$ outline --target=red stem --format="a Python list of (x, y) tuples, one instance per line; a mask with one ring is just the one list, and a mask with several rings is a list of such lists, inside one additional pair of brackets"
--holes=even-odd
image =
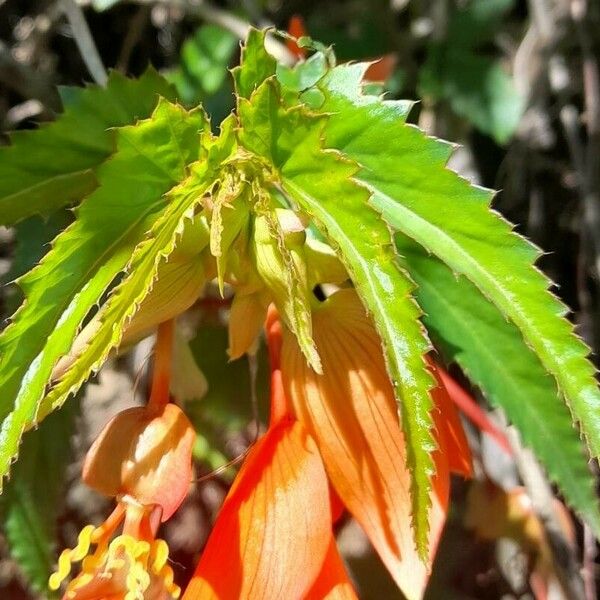
[(488, 433), (499, 445), (507, 454), (512, 455), (512, 449), (504, 433), (492, 422), (481, 408), (469, 394), (441, 367), (437, 366), (438, 374), (448, 393), (451, 399), (470, 421), (482, 431)]
[(174, 327), (174, 322), (172, 319), (159, 324), (154, 353), (153, 375), (150, 398), (148, 404), (148, 408), (160, 411), (169, 401), (169, 392), (171, 377), (172, 351), (173, 347)]

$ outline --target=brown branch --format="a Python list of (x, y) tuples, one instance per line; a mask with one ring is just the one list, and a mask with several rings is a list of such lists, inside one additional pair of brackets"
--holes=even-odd
[[(191, 16), (199, 18), (220, 26), (233, 34), (241, 40), (245, 40), (252, 26), (250, 23), (225, 10), (221, 9), (203, 1), (196, 2), (192, 0), (126, 0), (132, 3), (144, 5), (156, 5), (161, 4), (179, 8)], [(290, 65), (295, 63), (295, 58), (285, 45), (278, 40), (272, 35), (268, 34), (265, 43), (267, 49), (279, 62)], [(91, 0), (71, 0), (76, 2), (81, 6), (89, 5)]]
[(10, 48), (0, 40), (0, 80), (3, 84), (12, 89), (26, 99), (37, 99), (50, 109), (56, 112), (60, 110), (61, 104), (60, 98), (51, 78), (35, 70), (28, 66), (17, 61), (12, 55)]
[(525, 486), (533, 508), (542, 525), (551, 550), (553, 562), (558, 581), (566, 598), (570, 600), (585, 600), (584, 588), (579, 564), (575, 555), (575, 549), (566, 538), (559, 522), (554, 506), (554, 496), (541, 467), (531, 451), (523, 447), (518, 434), (514, 428), (508, 428), (507, 432), (514, 455), (516, 465)]
[(130, 21), (127, 33), (123, 42), (117, 63), (116, 69), (126, 74), (132, 52), (137, 44), (140, 40), (147, 24), (151, 8), (150, 6), (141, 6), (135, 15)]
[(71, 26), (74, 38), (83, 60), (90, 74), (96, 83), (100, 85), (105, 85), (108, 78), (107, 73), (100, 56), (80, 6), (75, 0), (62, 0), (62, 7)]
[(595, 561), (597, 554), (596, 542), (595, 537), (591, 529), (586, 525), (584, 525), (583, 556), (583, 576), (586, 600), (595, 600), (599, 597), (596, 584)]
[(591, 259), (595, 268), (596, 275), (600, 277), (600, 77), (597, 57), (594, 51), (593, 39), (590, 30), (590, 20), (587, 0), (570, 0), (571, 17), (575, 25), (582, 56), (582, 68), (584, 95), (584, 110), (586, 126), (587, 140), (585, 152), (585, 163), (582, 175), (581, 186), (583, 198), (583, 216), (586, 233), (592, 254)]

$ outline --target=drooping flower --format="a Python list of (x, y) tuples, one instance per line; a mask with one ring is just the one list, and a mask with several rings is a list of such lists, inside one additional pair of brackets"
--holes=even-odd
[(49, 584), (55, 591), (70, 573), (72, 563), (82, 561), (81, 572), (67, 586), (63, 599), (82, 600), (163, 600), (179, 597), (180, 591), (174, 583), (172, 568), (167, 564), (168, 550), (166, 542), (156, 537), (159, 524), (171, 517), (186, 495), (192, 475), (192, 448), (195, 438), (193, 427), (180, 408), (169, 403), (169, 389), (172, 336), (172, 322), (160, 326), (157, 344), (151, 397), (147, 406), (128, 409), (115, 416), (105, 427), (88, 452), (83, 469), (83, 479), (93, 489), (118, 501), (115, 509), (100, 527), (88, 525), (80, 533), (76, 548), (64, 550), (59, 559), (57, 572), (51, 576)]
[[(107, 599), (144, 600), (159, 600), (179, 597), (179, 588), (173, 582), (173, 572), (167, 564), (168, 548), (165, 541), (155, 538), (158, 520), (152, 507), (144, 506), (129, 498), (121, 499), (109, 518), (99, 527), (88, 525), (80, 532), (76, 548), (64, 550), (59, 557), (58, 570), (50, 577), (50, 588), (56, 590), (69, 574), (73, 562), (83, 561), (81, 573), (69, 583), (63, 598), (77, 600), (103, 600)], [(122, 523), (124, 533), (115, 536), (116, 531)], [(90, 553), (92, 544), (96, 548)]]
[(182, 600), (233, 599), (271, 600), (279, 599), (354, 600), (356, 596), (337, 550), (333, 535), (328, 480), (316, 444), (303, 425), (294, 416), (284, 393), (278, 363), (278, 348), (271, 345), (271, 416), (268, 430), (250, 451), (222, 507), (194, 575)]
[(380, 340), (355, 291), (346, 288), (335, 293), (313, 311), (313, 335), (322, 363), (323, 374), (319, 375), (307, 364), (293, 335), (284, 327), (281, 366), (285, 391), (292, 403), (296, 416), (317, 444), (331, 482), (340, 499), (363, 528), (395, 581), (409, 599), (420, 598), (424, 591), (447, 512), (450, 468), (469, 477), (471, 466), (469, 448), (457, 414), (443, 387), (434, 390), (436, 435), (439, 448), (434, 454), (436, 473), (433, 478), (430, 516), (429, 560), (425, 565), (416, 553), (411, 526), (410, 476), (406, 466), (406, 449), (393, 392), (386, 369)]

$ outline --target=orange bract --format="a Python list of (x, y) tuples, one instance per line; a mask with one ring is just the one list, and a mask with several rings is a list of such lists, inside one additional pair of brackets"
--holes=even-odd
[(326, 474), (315, 444), (300, 423), (288, 417), (282, 417), (265, 435), (250, 452), (225, 501), (193, 578), (184, 595), (184, 600), (196, 600), (208, 598), (266, 600), (303, 598), (320, 571), (331, 536), (331, 521)]
[[(307, 35), (306, 29), (302, 17), (298, 15), (293, 15), (290, 19), (288, 26), (288, 33), (292, 36), (297, 39)], [(300, 48), (294, 40), (288, 39), (286, 41), (286, 45), (288, 49), (296, 58), (301, 59), (306, 57), (306, 51), (304, 48)]]
[(337, 549), (334, 537), (332, 534), (327, 553), (319, 574), (311, 589), (303, 600), (356, 600), (357, 596), (355, 592), (352, 584), (348, 577), (345, 567)]
[[(396, 582), (408, 598), (420, 598), (425, 588), (434, 554), (445, 520), (449, 489), (449, 470), (445, 454), (442, 450), (435, 453), (437, 473), (433, 481), (432, 506), (430, 513), (430, 555), (428, 564), (423, 564), (416, 553), (411, 525), (410, 475), (406, 467), (406, 449), (393, 392), (385, 366), (380, 340), (357, 295), (353, 290), (341, 290), (322, 303), (313, 313), (314, 339), (323, 364), (323, 375), (318, 375), (307, 365), (293, 336), (284, 328), (281, 366), (286, 392), (293, 404), (297, 416), (317, 443), (333, 486), (348, 509), (362, 526)], [(438, 441), (443, 449), (449, 448), (451, 452), (464, 452), (464, 437), (445, 439), (445, 432), (460, 424), (450, 404), (451, 425), (438, 426)], [(463, 472), (471, 458), (468, 454), (460, 464)]]
[(130, 495), (143, 505), (159, 505), (162, 509), (162, 521), (169, 519), (187, 494), (192, 476), (191, 452), (195, 438), (193, 427), (181, 409), (171, 403), (157, 410), (144, 407), (132, 408), (119, 413), (108, 423), (87, 454), (83, 472), (83, 479), (91, 487), (108, 496)]
[(182, 502), (188, 490), (192, 474), (192, 447), (196, 437), (193, 428), (183, 411), (169, 402), (173, 322), (160, 324), (156, 346), (152, 390), (148, 406), (128, 409), (118, 414), (107, 424), (86, 455), (82, 478), (91, 488), (117, 499), (117, 505), (112, 513), (100, 527), (87, 526), (82, 530), (75, 548), (64, 550), (59, 558), (58, 569), (50, 578), (49, 586), (56, 591), (70, 573), (72, 563), (82, 561), (81, 571), (66, 587), (64, 600), (91, 600), (124, 599), (166, 600), (180, 597), (180, 589), (173, 581), (173, 572), (168, 563), (168, 547), (165, 541), (156, 538), (160, 521), (168, 519)]

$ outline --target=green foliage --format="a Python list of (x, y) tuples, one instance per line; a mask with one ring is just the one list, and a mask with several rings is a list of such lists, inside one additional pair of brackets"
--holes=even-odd
[(298, 64), (294, 67), (278, 64), (276, 70), (276, 75), (279, 82), (285, 87), (297, 92), (302, 92), (313, 86), (324, 76), (327, 71), (327, 60), (324, 54), (319, 52), (314, 54), (305, 61)]
[(182, 46), (179, 66), (168, 74), (168, 79), (174, 84), (181, 99), (190, 106), (203, 101), (205, 110), (220, 122), (233, 106), (233, 99), (230, 81), (228, 74), (228, 68), (235, 52), (239, 46), (237, 38), (229, 32), (215, 25), (207, 24), (198, 28), (195, 32)]
[(47, 593), (47, 580), (54, 568), (56, 539), (55, 530), (63, 491), (65, 471), (71, 455), (71, 439), (77, 407), (74, 401), (69, 406), (53, 415), (37, 430), (25, 435), (20, 458), (0, 499), (0, 511), (2, 515), (3, 527), (11, 554), (19, 563), (32, 587), (38, 592)]
[(594, 376), (595, 370), (587, 358), (590, 350), (573, 333), (572, 325), (565, 319), (566, 307), (547, 290), (551, 282), (532, 265), (539, 255), (539, 250), (513, 232), (509, 224), (489, 208), (492, 192), (471, 185), (444, 166), (452, 149), (448, 144), (428, 137), (416, 128), (405, 125), (406, 103), (382, 102), (374, 97), (358, 97), (357, 88), (348, 90), (348, 83), (359, 68), (338, 66), (326, 81), (327, 99), (321, 110), (331, 112), (325, 130), (325, 144), (356, 160), (362, 167), (356, 178), (374, 192), (370, 201), (393, 229), (403, 233), (437, 256), (456, 272), (464, 275), (514, 323), (539, 357), (547, 372), (554, 376), (575, 417), (580, 423), (594, 456), (600, 456), (600, 394)]
[(157, 217), (146, 237), (136, 246), (126, 267), (124, 277), (113, 291), (101, 309), (99, 322), (93, 337), (82, 351), (76, 357), (71, 367), (60, 379), (46, 396), (40, 406), (39, 418), (43, 418), (51, 411), (61, 406), (68, 395), (78, 389), (88, 376), (99, 368), (106, 358), (110, 350), (119, 345), (123, 329), (151, 289), (155, 281), (160, 264), (166, 260), (175, 248), (177, 240), (183, 235), (184, 228), (192, 222), (195, 210), (204, 193), (211, 184), (210, 172), (202, 167), (192, 172), (190, 176), (167, 194), (165, 208)]
[(586, 463), (585, 450), (564, 403), (552, 378), (548, 376), (536, 354), (525, 343), (517, 328), (511, 323), (462, 276), (457, 277), (443, 263), (400, 234), (397, 238), (397, 246), (417, 284), (416, 297), (425, 314), (423, 320), (434, 340), (448, 361), (456, 361), (474, 384), (478, 385), (493, 405), (502, 408), (519, 431), (525, 444), (534, 451), (571, 506), (590, 524), (596, 535), (600, 535), (600, 518), (594, 480)]
[(106, 88), (92, 86), (82, 89), (68, 88), (63, 95), (69, 99), (68, 107), (58, 120), (35, 131), (21, 131), (11, 134), (12, 145), (0, 150), (0, 225), (11, 225), (34, 214), (48, 215), (60, 208), (74, 203), (93, 191), (97, 184), (94, 170), (113, 152), (113, 139), (109, 129), (123, 126), (148, 117), (156, 105), (159, 95), (174, 100), (174, 90), (154, 69), (149, 69), (139, 80), (130, 80), (115, 72), (111, 73)]
[[(50, 248), (50, 241), (69, 225), (72, 220), (72, 216), (68, 210), (60, 210), (45, 218), (35, 215), (21, 221), (15, 225), (15, 248), (10, 269), (2, 279), (2, 283), (9, 284), (23, 275), (37, 264)], [(20, 289), (16, 286), (10, 286), (5, 291), (5, 303), (8, 314), (12, 314), (18, 307), (23, 299)]]
[[(433, 384), (422, 357), (428, 351), (428, 343), (418, 319), (419, 311), (411, 296), (412, 282), (398, 267), (389, 230), (384, 222), (369, 205), (369, 193), (350, 180), (357, 169), (355, 165), (339, 156), (323, 151), (321, 141), (324, 121), (298, 109), (287, 110), (279, 103), (277, 82), (268, 79), (248, 101), (240, 103), (239, 112), (243, 130), (242, 142), (246, 147), (272, 161), (281, 174), (283, 188), (296, 203), (311, 216), (319, 229), (338, 251), (365, 304), (373, 316), (384, 345), (389, 369), (399, 401), (408, 444), (410, 465), (414, 474), (414, 517), (420, 550), (425, 548), (430, 481), (433, 465), (430, 453), (434, 447), (431, 431), (430, 400), (428, 391)], [(264, 140), (274, 141), (272, 145), (263, 144)]]
[[(134, 83), (113, 74), (106, 90), (95, 88), (72, 94), (75, 102), (55, 124), (15, 137), (15, 145), (3, 151), (7, 191), (0, 199), (0, 222), (13, 223), (36, 212), (51, 213), (93, 191), (75, 212), (75, 222), (59, 234), (40, 263), (19, 280), (26, 299), (0, 338), (0, 476), (6, 474), (24, 431), (64, 402), (120, 343), (123, 331), (155, 287), (160, 290), (160, 274), (178, 250), (197, 260), (199, 276), (240, 287), (262, 307), (274, 300), (312, 367), (320, 369), (311, 334), (312, 285), (326, 282), (314, 278), (304, 225), (337, 254), (335, 282), (351, 279), (377, 327), (398, 401), (412, 481), (414, 531), (420, 553), (426, 549), (433, 444), (430, 390), (432, 381), (423, 357), (431, 348), (421, 317), (450, 358), (457, 361), (494, 404), (501, 405), (575, 508), (598, 530), (600, 521), (583, 455), (563, 397), (597, 457), (600, 453), (600, 397), (585, 347), (564, 318), (566, 308), (548, 291), (549, 281), (533, 266), (539, 252), (489, 208), (491, 192), (471, 186), (445, 167), (452, 146), (430, 138), (405, 122), (411, 103), (363, 95), (362, 80), (367, 64), (332, 66), (332, 53), (325, 48), (293, 68), (280, 66), (264, 49), (264, 33), (252, 30), (242, 54), (242, 64), (232, 72), (237, 94), (237, 114), (226, 118), (216, 138), (202, 110), (187, 111), (167, 100), (173, 93), (153, 71)], [(487, 24), (465, 36), (464, 47), (473, 50), (494, 24), (496, 3), (472, 3), (469, 14), (474, 24)], [(225, 43), (214, 56), (216, 69), (202, 72), (212, 90), (220, 83), (229, 45)], [(212, 377), (211, 357), (201, 357), (216, 399), (227, 397)], [(200, 224), (203, 234), (188, 245), (185, 234), (192, 223)], [(94, 325), (93, 335), (81, 339), (85, 323)], [(553, 445), (560, 442), (565, 454), (556, 460)], [(452, 21), (448, 39), (463, 30)], [(281, 219), (287, 215), (300, 224), (289, 227)], [(394, 234), (403, 256), (397, 255)], [(14, 199), (32, 198), (28, 205)]]
[(276, 62), (274, 58), (266, 52), (264, 45), (265, 33), (254, 29), (252, 29), (249, 34), (245, 44), (242, 50), (242, 54), (240, 66), (236, 67), (232, 72), (235, 84), (235, 89), (238, 99), (248, 99), (257, 87), (264, 81), (271, 76), (275, 74), (276, 68)]
[(471, 122), (480, 130), (491, 135), (499, 143), (506, 143), (515, 131), (523, 111), (523, 101), (515, 89), (512, 80), (498, 60), (494, 57), (485, 55), (481, 49), (486, 44), (490, 44), (503, 17), (513, 6), (515, 0), (471, 0), (465, 7), (454, 11), (449, 19), (447, 35), (443, 41), (435, 41), (430, 44), (426, 63), (420, 72), (420, 93), (424, 96), (448, 102), (456, 114)]
[[(13, 317), (12, 322), (0, 335), (0, 387), (3, 392), (0, 402), (0, 416), (2, 423), (0, 434), (0, 476), (6, 475), (11, 461), (16, 454), (22, 431), (36, 422), (39, 405), (51, 380), (52, 371), (59, 358), (67, 354), (83, 321), (100, 301), (105, 291), (128, 265), (134, 248), (143, 240), (149, 227), (167, 205), (163, 195), (185, 178), (189, 164), (199, 157), (199, 133), (207, 125), (201, 112), (189, 113), (162, 100), (151, 118), (136, 125), (119, 129), (117, 137), (117, 154), (99, 169), (98, 176), (100, 187), (78, 208), (76, 221), (55, 239), (53, 248), (35, 268), (18, 281), (26, 296), (25, 302)], [(54, 393), (54, 404), (59, 405), (62, 397)], [(71, 383), (66, 392), (75, 391), (76, 383)], [(83, 375), (75, 381), (81, 383)], [(107, 349), (101, 348), (102, 356)]]

